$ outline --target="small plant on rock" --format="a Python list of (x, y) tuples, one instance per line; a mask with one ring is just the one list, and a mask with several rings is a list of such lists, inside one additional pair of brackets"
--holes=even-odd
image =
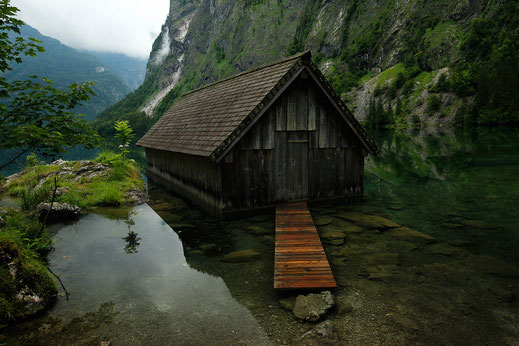
[(128, 152), (129, 154), (129, 146), (133, 137), (134, 137), (133, 131), (129, 125), (129, 122), (126, 120), (122, 121), (115, 121), (115, 128), (116, 132), (115, 137), (119, 139), (120, 143), (119, 148), (124, 158)]

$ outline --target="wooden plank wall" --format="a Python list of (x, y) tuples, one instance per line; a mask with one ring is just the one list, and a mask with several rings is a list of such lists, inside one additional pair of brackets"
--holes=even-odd
[(213, 162), (208, 158), (197, 156), (146, 148), (147, 166), (147, 172), (148, 176), (153, 182), (166, 188), (181, 196), (186, 198), (205, 209), (218, 214), (221, 210), (221, 167)]
[[(359, 141), (323, 93), (312, 80), (298, 77), (286, 91), (241, 140), (222, 162), (222, 199), (224, 208), (246, 208), (288, 201), (287, 196), (293, 195), (294, 199), (300, 199), (304, 193), (311, 199), (321, 199), (339, 197), (362, 198), (364, 163), (363, 149)], [(308, 156), (306, 162), (291, 163), (290, 158)], [(308, 183), (299, 190), (294, 184), (299, 181)], [(302, 176), (289, 176), (297, 171), (301, 172)], [(298, 166), (289, 168), (290, 163)]]

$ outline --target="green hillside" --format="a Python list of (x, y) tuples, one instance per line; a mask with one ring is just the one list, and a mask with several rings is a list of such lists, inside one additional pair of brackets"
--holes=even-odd
[(94, 90), (97, 95), (87, 103), (77, 109), (77, 112), (85, 114), (88, 120), (93, 120), (102, 111), (122, 98), (129, 92), (129, 88), (120, 78), (98, 59), (89, 54), (83, 53), (71, 48), (52, 38), (42, 35), (35, 29), (27, 25), (21, 28), (21, 36), (25, 38), (31, 37), (39, 40), (46, 51), (34, 57), (25, 57), (22, 63), (13, 66), (13, 70), (6, 73), (5, 75), (9, 81), (24, 80), (33, 75), (49, 78), (57, 88), (62, 88), (74, 83), (93, 81), (95, 85)]

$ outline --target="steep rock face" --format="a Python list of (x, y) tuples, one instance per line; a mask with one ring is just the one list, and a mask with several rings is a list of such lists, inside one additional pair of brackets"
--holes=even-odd
[[(171, 9), (161, 33), (154, 43), (148, 64), (144, 86), (131, 103), (140, 105), (138, 111), (143, 111), (149, 116), (153, 115), (160, 116), (181, 93), (215, 81), (258, 65), (265, 64), (310, 48), (316, 62), (340, 94), (355, 110), (355, 115), (362, 119), (367, 111), (367, 103), (357, 101), (374, 87), (372, 78), (402, 62), (418, 66), (424, 71), (436, 71), (460, 60), (460, 39), (470, 26), (473, 19), (483, 14), (489, 16), (500, 4), (483, 0), (441, 0), (433, 1), (399, 0), (381, 1), (337, 0), (171, 0)], [(408, 114), (419, 113), (424, 103), (420, 100), (416, 105), (410, 102)], [(385, 96), (383, 103), (396, 105), (395, 94), (388, 100)], [(357, 88), (361, 90), (359, 94), (347, 94)], [(435, 118), (427, 117), (424, 122)], [(390, 84), (392, 78), (384, 81)]]

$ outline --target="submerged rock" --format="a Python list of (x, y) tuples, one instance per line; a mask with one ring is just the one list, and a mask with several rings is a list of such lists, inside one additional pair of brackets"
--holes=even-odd
[(433, 254), (437, 254), (445, 256), (451, 256), (455, 255), (462, 256), (466, 256), (470, 253), (469, 252), (463, 249), (461, 249), (457, 247), (442, 243), (438, 243), (440, 244), (434, 244), (427, 247), (427, 249), (433, 253)]
[(218, 247), (217, 245), (213, 243), (208, 243), (210, 244), (203, 244), (199, 246), (199, 249), (205, 254), (214, 254), (218, 252)]
[(314, 217), (313, 218), (314, 224), (317, 226), (323, 226), (332, 223), (333, 219), (327, 216), (318, 215)]
[(435, 240), (435, 238), (420, 232), (407, 227), (398, 227), (387, 231), (386, 234), (390, 235), (398, 239), (413, 242), (423, 243), (427, 243), (431, 242)]
[(460, 221), (465, 226), (479, 229), (486, 230), (493, 230), (497, 228), (497, 227), (486, 222), (478, 220), (464, 219)]
[(295, 318), (305, 321), (314, 322), (321, 320), (334, 305), (334, 298), (330, 291), (325, 291), (318, 294), (299, 295), (296, 299), (293, 311)]
[(293, 341), (295, 345), (314, 345), (318, 346), (323, 345), (341, 345), (333, 323), (329, 321), (325, 321), (309, 331), (305, 333), (299, 338)]
[(376, 254), (372, 254), (363, 256), (363, 260), (367, 263), (373, 265), (398, 265), (399, 263), (399, 254), (397, 253), (374, 253)]
[(464, 226), (462, 224), (456, 223), (443, 223), (440, 225), (444, 228), (451, 229), (462, 229)]
[(419, 328), (417, 324), (412, 320), (409, 318), (404, 316), (394, 315), (390, 315), (393, 321), (397, 324), (407, 329), (414, 330), (416, 331), (420, 329)]
[(52, 211), (51, 208), (51, 203), (42, 203), (38, 204), (36, 208), (39, 216), (40, 220), (44, 220), (48, 212), (47, 222), (69, 220), (74, 219), (79, 217), (81, 213), (81, 208), (78, 206), (66, 203), (58, 203), (56, 202), (52, 204)]
[(295, 305), (296, 297), (288, 297), (279, 300), (279, 305), (284, 309), (291, 312), (293, 311)]
[(480, 271), (488, 274), (492, 274), (500, 277), (511, 278), (515, 279), (519, 278), (519, 269), (514, 266), (497, 259), (493, 257), (487, 256), (479, 256), (473, 255), (468, 259), (476, 269)]
[(232, 252), (224, 256), (222, 260), (224, 262), (236, 263), (243, 262), (249, 262), (254, 261), (260, 258), (260, 253), (257, 252), (251, 249), (246, 249), (248, 250), (244, 250)]
[(272, 215), (268, 214), (264, 214), (262, 215), (256, 215), (248, 218), (248, 220), (254, 223), (257, 223), (266, 221), (271, 219), (272, 217)]
[(177, 224), (181, 223), (184, 218), (183, 216), (178, 214), (174, 214), (170, 212), (166, 211), (159, 211), (158, 213), (159, 215), (166, 223), (171, 224)]
[(503, 301), (508, 302), (512, 301), (513, 297), (513, 295), (511, 289), (507, 288), (495, 287), (491, 287), (490, 286), (489, 291), (493, 294), (499, 299)]
[(338, 215), (339, 217), (352, 222), (358, 225), (366, 228), (379, 229), (395, 228), (401, 226), (389, 219), (378, 216), (365, 214), (357, 212), (345, 212)]
[(250, 226), (246, 228), (253, 233), (255, 235), (267, 235), (275, 233), (271, 230), (261, 226)]
[(338, 240), (336, 239), (344, 240), (345, 236), (345, 235), (341, 230), (335, 229), (327, 229), (320, 233), (320, 237), (324, 240)]

